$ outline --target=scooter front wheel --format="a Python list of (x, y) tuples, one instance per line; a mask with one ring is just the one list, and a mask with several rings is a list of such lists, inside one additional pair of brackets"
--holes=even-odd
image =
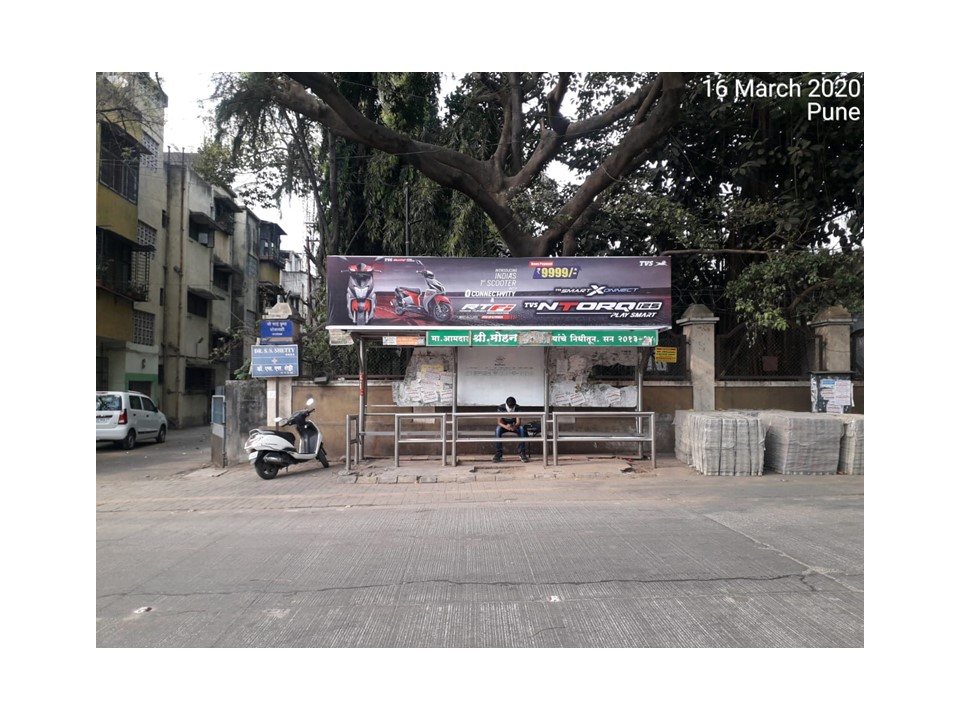
[(255, 469), (260, 478), (267, 480), (273, 479), (277, 476), (280, 466), (275, 464), (268, 463), (261, 459), (257, 459), (255, 462)]
[(329, 468), (330, 465), (328, 460), (322, 447), (318, 452), (318, 461), (322, 464), (324, 468)]

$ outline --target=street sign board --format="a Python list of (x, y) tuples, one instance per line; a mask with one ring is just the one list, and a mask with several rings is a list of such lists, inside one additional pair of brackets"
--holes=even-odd
[(678, 347), (656, 347), (654, 360), (657, 362), (661, 362), (676, 363), (678, 360)]
[(436, 331), (428, 331), (426, 337), (428, 346), (469, 346), (471, 341), (470, 330), (438, 330)]
[(261, 320), (260, 327), (260, 338), (262, 344), (270, 343), (285, 344), (292, 343), (294, 338), (294, 325), (292, 320)]
[(251, 362), (251, 376), (260, 378), (273, 377), (295, 377), (299, 376), (298, 345), (256, 345), (252, 347)]

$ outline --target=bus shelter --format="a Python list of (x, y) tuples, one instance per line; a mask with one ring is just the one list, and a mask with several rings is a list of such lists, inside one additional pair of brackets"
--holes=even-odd
[[(486, 258), (333, 256), (327, 260), (328, 322), (332, 342), (356, 342), (360, 365), (359, 402), (356, 429), (347, 433), (356, 437), (358, 459), (364, 457), (363, 442), (367, 432), (367, 365), (371, 345), (416, 347), (405, 380), (396, 388), (394, 402), (398, 407), (450, 408), (454, 463), (456, 459), (457, 419), (465, 414), (481, 416), (476, 407), (496, 405), (512, 395), (521, 407), (542, 406), (534, 415), (547, 422), (547, 414), (571, 416), (587, 408), (609, 414), (642, 411), (642, 380), (646, 357), (658, 343), (659, 331), (671, 328), (671, 274), (669, 257)], [(636, 366), (634, 388), (617, 388), (589, 383), (579, 376), (582, 352), (598, 353), (620, 364)]]

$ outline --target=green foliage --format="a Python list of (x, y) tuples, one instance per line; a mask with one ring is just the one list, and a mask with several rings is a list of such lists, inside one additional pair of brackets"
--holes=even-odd
[[(828, 121), (807, 118), (808, 97), (722, 97), (708, 89), (705, 75), (688, 78), (679, 123), (632, 170), (599, 197), (576, 236), (580, 254), (672, 255), (676, 311), (700, 301), (754, 329), (785, 327), (806, 321), (825, 304), (841, 304), (854, 313), (863, 303), (864, 175), (862, 121)], [(281, 109), (270, 99), (280, 74), (224, 74), (218, 79), (217, 138), (204, 152), (201, 166), (222, 180), (252, 174), (257, 183), (237, 189), (245, 201), (274, 204), (286, 193), (312, 196), (323, 211), (325, 251), (334, 254), (404, 254), (405, 232), (409, 227), (411, 254), (460, 256), (505, 254), (509, 251), (486, 214), (462, 194), (426, 179), (401, 155), (383, 153), (325, 131), (313, 121)], [(507, 73), (468, 73), (440, 105), (438, 73), (366, 73), (334, 74), (340, 93), (368, 119), (417, 140), (449, 148), (489, 163), (501, 143)], [(573, 73), (567, 94), (576, 101), (563, 107), (572, 122), (597, 115), (657, 78), (657, 73)], [(524, 187), (506, 194), (516, 227), (533, 236), (552, 223), (579, 181), (557, 182), (542, 173)], [(637, 119), (629, 114), (607, 128), (581, 136), (564, 146), (558, 160), (581, 177), (596, 170)], [(557, 82), (555, 74), (521, 74), (525, 109), (518, 146), (527, 158), (543, 134), (547, 93)], [(806, 92), (808, 78), (786, 73), (730, 73), (709, 75), (712, 84), (799, 82)], [(862, 107), (863, 97), (833, 99), (831, 104)], [(513, 144), (501, 153), (506, 167), (516, 163)], [(329, 357), (330, 348), (317, 347), (318, 363)], [(843, 76), (863, 82), (862, 74)], [(559, 241), (548, 252), (561, 253)]]
[[(736, 101), (708, 93), (703, 76), (689, 83), (682, 118), (654, 159), (626, 183), (620, 196), (607, 198), (580, 247), (593, 248), (620, 240), (616, 251), (626, 254), (672, 254), (676, 311), (701, 301), (722, 315), (733, 314), (752, 331), (801, 324), (826, 305), (841, 304), (853, 313), (863, 306), (864, 177), (863, 122), (807, 119), (807, 97), (742, 97)], [(714, 87), (719, 79), (732, 89), (738, 81), (788, 82), (795, 74), (719, 74), (711, 76)], [(835, 100), (839, 105), (862, 107), (862, 97)], [(597, 150), (583, 148), (578, 159), (582, 164)], [(800, 87), (807, 89), (806, 78), (801, 77)]]
[(808, 322), (821, 310), (834, 305), (842, 305), (853, 314), (863, 311), (863, 251), (843, 252), (824, 250), (807, 251), (773, 253), (763, 262), (751, 264), (727, 286), (728, 296), (734, 300), (737, 313), (748, 320), (748, 329), (755, 334), (762, 329), (785, 330), (794, 325)]
[(236, 181), (237, 171), (230, 150), (223, 145), (209, 139), (199, 148), (193, 167), (200, 177), (212, 185), (225, 188), (232, 188)]

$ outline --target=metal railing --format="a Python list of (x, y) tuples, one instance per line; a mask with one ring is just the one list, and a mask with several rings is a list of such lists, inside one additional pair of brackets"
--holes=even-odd
[[(359, 431), (359, 415), (346, 415), (346, 471), (351, 470), (351, 457), (355, 465), (361, 461), (362, 436), (394, 436), (394, 466), (399, 467), (400, 445), (427, 444), (440, 444), (442, 465), (447, 466), (447, 446), (449, 442), (452, 466), (457, 466), (458, 444), (471, 443), (539, 443), (542, 447), (543, 466), (547, 467), (552, 445), (553, 465), (559, 465), (559, 443), (568, 441), (595, 442), (637, 442), (639, 457), (644, 455), (644, 443), (649, 443), (652, 467), (656, 469), (656, 455), (655, 444), (656, 430), (655, 413), (630, 411), (592, 412), (579, 411), (523, 412), (524, 419), (540, 419), (541, 432), (538, 437), (507, 434), (496, 439), (495, 430), (462, 429), (460, 424), (463, 419), (488, 418), (492, 420), (504, 415), (502, 411), (489, 412), (411, 413), (373, 413), (366, 415), (390, 416), (394, 418), (394, 431)], [(595, 430), (583, 431), (563, 429), (561, 418), (581, 419), (611, 418), (634, 419), (636, 429), (624, 430)], [(429, 419), (435, 424), (439, 421), (442, 429), (435, 432), (404, 429), (404, 422)]]
[[(416, 444), (429, 443), (434, 444), (439, 440), (442, 447), (442, 465), (446, 466), (447, 446), (447, 413), (396, 413), (394, 417), (394, 466), (399, 468), (399, 452), (401, 444)], [(440, 420), (440, 425), (435, 433), (428, 431), (409, 431), (408, 435), (416, 433), (416, 437), (404, 436), (402, 422), (411, 420), (415, 422), (421, 422), (425, 419)]]
[[(623, 411), (597, 412), (572, 411), (553, 411), (552, 416), (552, 444), (554, 465), (558, 465), (558, 442), (569, 441), (638, 442), (638, 456), (643, 456), (643, 443), (649, 443), (652, 467), (656, 469), (655, 435), (655, 412)], [(578, 432), (574, 430), (568, 434), (563, 428), (561, 418), (569, 418), (576, 422), (577, 418), (633, 418), (635, 422), (635, 430), (621, 432), (599, 431)], [(642, 432), (645, 419), (649, 429), (648, 433)]]
[[(460, 420), (466, 418), (489, 418), (493, 420), (492, 425), (496, 425), (496, 419), (505, 415), (503, 411), (495, 412), (456, 412), (450, 413), (450, 424), (452, 449), (451, 453), (453, 466), (457, 465), (457, 442), (497, 442), (530, 443), (537, 438), (529, 436), (523, 437), (512, 434), (496, 438), (494, 428), (488, 429), (488, 435), (477, 435), (470, 437), (461, 437), (459, 425)], [(540, 439), (542, 444), (543, 466), (547, 466), (548, 449), (547, 434), (547, 424), (549, 413), (545, 412), (536, 413), (523, 410), (522, 418), (539, 418), (541, 422), (541, 428)]]

